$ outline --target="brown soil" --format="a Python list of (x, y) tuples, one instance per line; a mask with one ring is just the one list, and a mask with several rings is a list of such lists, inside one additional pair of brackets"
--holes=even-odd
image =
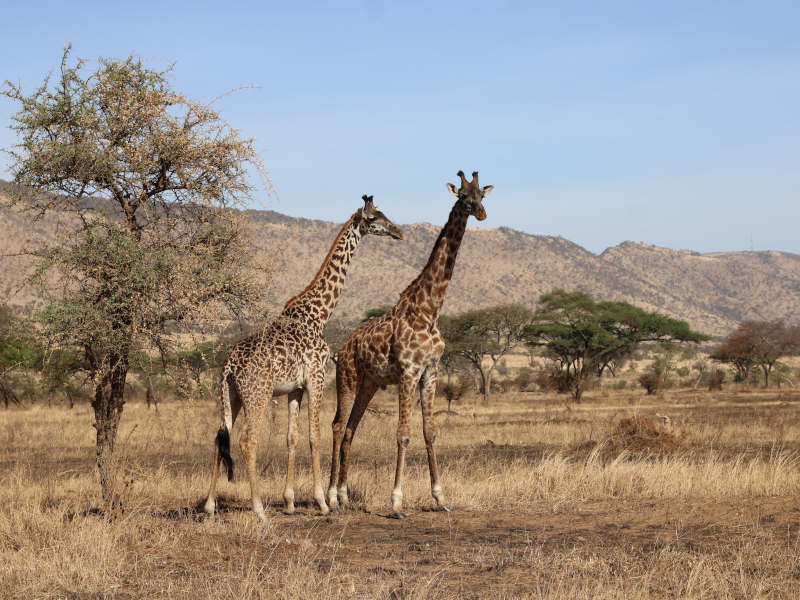
[[(336, 570), (363, 581), (376, 577), (394, 580), (398, 599), (410, 579), (436, 578), (438, 594), (467, 598), (482, 598), (489, 589), (494, 596), (524, 597), (534, 590), (548, 589), (547, 569), (531, 568), (531, 556), (563, 556), (578, 553), (589, 565), (592, 556), (609, 556), (622, 550), (630, 564), (646, 564), (661, 550), (687, 555), (688, 559), (733, 560), (745, 542), (757, 538), (759, 553), (785, 552), (796, 556), (796, 539), (800, 530), (800, 504), (795, 496), (763, 498), (743, 498), (732, 501), (695, 500), (638, 502), (596, 502), (562, 513), (539, 510), (482, 512), (458, 509), (450, 513), (427, 511), (414, 512), (400, 522), (383, 514), (372, 514), (350, 509), (328, 517), (315, 516), (316, 508), (303, 505), (295, 516), (284, 516), (275, 505), (271, 519), (277, 536), (285, 538), (283, 551), (292, 554), (309, 541), (319, 550), (312, 559), (321, 572)], [(251, 560), (261, 549), (249, 539), (231, 539), (222, 534), (210, 537), (204, 536), (205, 559), (214, 563), (221, 560)], [(246, 505), (222, 504), (219, 518), (225, 520), (228, 513), (250, 510)], [(667, 581), (653, 582), (650, 590), (655, 596), (671, 594)], [(193, 560), (203, 559), (195, 553)]]

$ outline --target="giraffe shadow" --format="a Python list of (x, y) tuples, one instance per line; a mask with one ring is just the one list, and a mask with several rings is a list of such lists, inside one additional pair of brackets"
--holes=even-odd
[[(156, 518), (176, 521), (184, 520), (202, 521), (210, 517), (204, 510), (205, 498), (203, 498), (195, 504), (150, 513), (152, 517)], [(245, 504), (219, 495), (216, 500), (216, 506), (215, 513), (219, 514), (240, 513), (252, 510), (249, 504)]]

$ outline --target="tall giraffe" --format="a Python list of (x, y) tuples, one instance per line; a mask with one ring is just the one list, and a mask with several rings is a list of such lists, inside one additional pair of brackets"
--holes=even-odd
[(437, 325), (438, 315), (444, 301), (468, 218), (471, 214), (481, 221), (487, 217), (481, 202), (494, 186), (479, 187), (477, 171), (469, 183), (460, 170), (461, 188), (448, 183), (447, 188), (457, 199), (422, 272), (402, 293), (398, 302), (390, 311), (360, 327), (346, 341), (337, 356), (337, 411), (333, 423), (333, 448), (329, 489), (328, 493), (330, 506), (335, 509), (338, 503), (347, 504), (347, 469), (352, 438), (368, 404), (379, 387), (388, 384), (399, 384), (399, 414), (397, 430), (397, 457), (395, 479), (391, 499), (394, 518), (402, 518), (402, 485), (407, 447), (409, 442), (409, 421), (414, 390), (419, 385), (424, 434), (431, 482), (431, 493), (439, 508), (448, 511), (439, 480), (439, 471), (434, 446), (437, 431), (433, 409), (438, 366), (445, 344)]
[(250, 483), (253, 509), (261, 521), (266, 519), (258, 488), (258, 475), (256, 469), (256, 452), (258, 435), (270, 398), (288, 394), (288, 459), (286, 485), (284, 490), (285, 512), (294, 513), (294, 468), (296, 444), (298, 440), (297, 420), (304, 390), (308, 396), (309, 433), (313, 475), (314, 497), (323, 515), (328, 513), (319, 467), (319, 408), (325, 380), (325, 367), (331, 352), (323, 338), (323, 329), (337, 303), (350, 261), (362, 237), (369, 234), (403, 239), (402, 231), (374, 206), (372, 196), (363, 196), (364, 204), (343, 226), (315, 277), (305, 289), (287, 302), (278, 318), (266, 325), (262, 331), (238, 342), (228, 354), (222, 371), (219, 402), (222, 414), (222, 423), (215, 440), (216, 449), (209, 495), (205, 504), (205, 511), (213, 516), (215, 509), (215, 493), (221, 461), (225, 462), (229, 480), (233, 478), (233, 463), (230, 454), (230, 433), (240, 409), (244, 409), (245, 424), (240, 439), (240, 447), (245, 460)]

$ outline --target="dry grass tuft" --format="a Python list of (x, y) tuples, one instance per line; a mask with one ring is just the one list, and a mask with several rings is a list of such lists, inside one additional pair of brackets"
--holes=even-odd
[(594, 455), (604, 462), (614, 461), (622, 456), (632, 459), (637, 459), (670, 456), (680, 448), (680, 438), (660, 423), (648, 417), (639, 414), (620, 419), (610, 430), (601, 441), (591, 440), (586, 440), (573, 446), (572, 455), (577, 456), (583, 456)]

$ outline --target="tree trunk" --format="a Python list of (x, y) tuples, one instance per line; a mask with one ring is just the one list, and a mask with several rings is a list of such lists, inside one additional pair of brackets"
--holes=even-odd
[(481, 380), (483, 392), (483, 399), (484, 405), (489, 405), (492, 373), (493, 369), (489, 368), (486, 372), (481, 368), (479, 368), (479, 372), (481, 376)]
[(95, 384), (94, 397), (92, 404), (95, 413), (96, 445), (96, 459), (99, 472), (102, 496), (108, 510), (112, 513), (118, 513), (122, 511), (120, 491), (115, 484), (113, 458), (118, 428), (124, 404), (124, 391), (128, 368), (128, 358), (126, 353), (112, 356), (102, 366), (103, 371), (99, 376), (99, 381)]
[(573, 385), (573, 396), (576, 403), (580, 403), (582, 399), (582, 395), (584, 391), (583, 380), (584, 379), (581, 373), (576, 369), (572, 371)]
[(762, 365), (761, 365), (764, 375), (764, 387), (767, 388), (769, 383), (769, 377), (771, 369), (771, 365), (764, 364)]

